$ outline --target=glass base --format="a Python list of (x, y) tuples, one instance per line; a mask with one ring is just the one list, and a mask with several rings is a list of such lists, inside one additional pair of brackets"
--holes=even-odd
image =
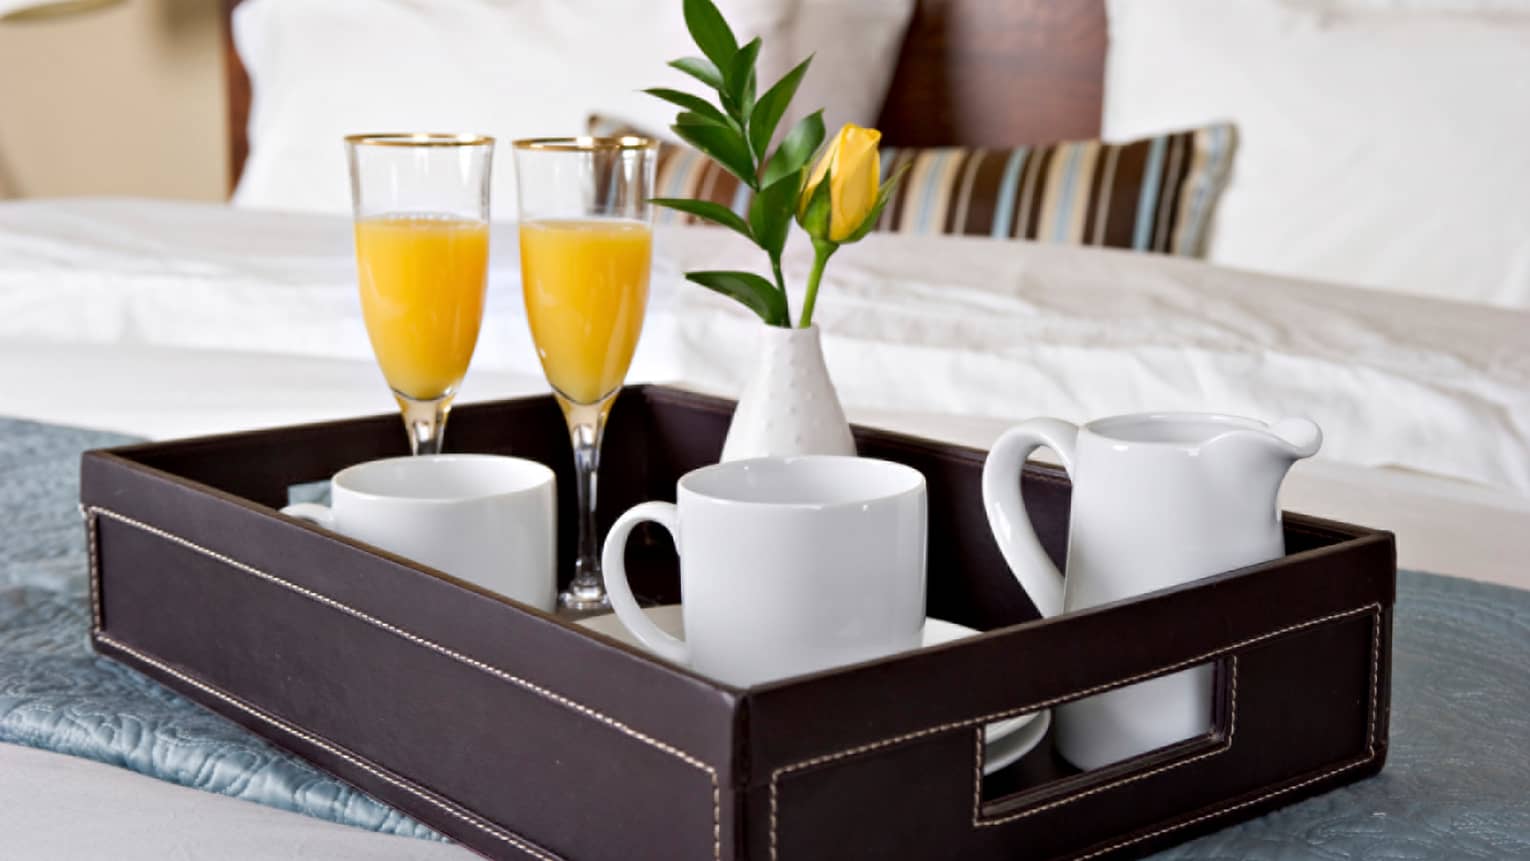
[(602, 584), (597, 582), (592, 584), (571, 584), (570, 588), (560, 593), (558, 597), (559, 607), (572, 613), (581, 614), (590, 614), (610, 611), (609, 598)]

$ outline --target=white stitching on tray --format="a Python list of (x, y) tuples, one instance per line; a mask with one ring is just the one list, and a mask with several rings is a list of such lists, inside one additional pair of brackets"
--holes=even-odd
[[(979, 726), (1053, 705), (1204, 663), (1264, 641), (1311, 627), (1366, 613), (1374, 614), (1371, 674), (1371, 695), (1366, 754), (1362, 759), (1293, 785), (1278, 789), (1250, 801), (1213, 811), (1196, 818), (1098, 850), (1096, 855), (1187, 826), (1224, 812), (1229, 812), (1305, 786), (1343, 771), (1363, 765), (1375, 757), (1375, 725), (1379, 664), (1381, 604), (1372, 603), (1364, 606), (1334, 613), (1267, 632), (1191, 658), (1120, 680), (1045, 700), (976, 717), (953, 721), (827, 754), (813, 757), (773, 770), (770, 780), (769, 848), (772, 861), (778, 860), (779, 804), (779, 783), (782, 776), (805, 769), (941, 733), (972, 726)], [(976, 825), (992, 825), (996, 822), (981, 822)]]
[(1237, 810), (1260, 803), (1276, 796), (1294, 791), (1369, 763), (1376, 755), (1376, 716), (1378, 700), (1380, 643), (1381, 639), (1381, 608), (1378, 603), (1365, 608), (1373, 613), (1372, 630), (1372, 644), (1371, 681), (1366, 752), (1362, 757), (1309, 778), (1233, 805), (1209, 811), (1194, 818), (1124, 840), (1080, 856), (1076, 861), (1085, 861), (1133, 844)]
[(97, 633), (97, 639), (240, 709), (337, 756), (375, 776), (426, 801), (454, 817), (542, 861), (559, 861), (558, 857), (543, 850), (528, 841), (489, 823), (443, 798), (424, 791), (416, 785), (377, 768), (363, 758), (240, 700), (171, 667), (105, 634)]
[[(974, 791), (973, 826), (978, 827), (995, 826), (1043, 812), (1099, 793), (1157, 775), (1226, 752), (1231, 748), (1236, 731), (1237, 709), (1238, 660), (1236, 654), (1230, 658), (1230, 704), (1228, 733), (1222, 744), (1215, 748), (1190, 757), (1171, 762), (1139, 773), (1129, 774), (1117, 779), (1047, 803), (1030, 807), (1009, 815), (986, 820), (981, 817), (981, 779), (982, 771), (981, 748), (977, 768), (978, 779)], [(982, 734), (983, 728), (979, 727), (977, 732)]]
[(973, 791), (973, 819), (975, 824), (980, 817), (982, 780), (983, 776), (983, 765), (985, 741), (985, 727), (980, 725), (974, 728), (975, 745)]
[(1365, 764), (1373, 758), (1374, 753), (1370, 752), (1363, 758), (1319, 774), (1305, 780), (1277, 789), (1247, 801), (1212, 810), (1188, 820), (1178, 823), (1110, 845), (1077, 857), (1074, 861), (1086, 861), (1134, 844), (1177, 830), (1247, 807), (1258, 804), (1276, 796), (1292, 792)]
[(597, 710), (505, 671), (431, 641), (314, 591), (258, 569), (156, 527), (98, 506), (81, 507), (86, 514), (94, 632), (97, 637), (254, 715), (305, 738), (462, 819), (523, 849), (515, 840), (499, 835), (498, 828), (474, 819), (471, 815), (443, 805), (436, 797), (406, 780), (396, 779), (377, 771), (359, 758), (327, 744), (206, 684), (184, 675), (134, 651), (102, 633), (99, 584), (99, 557), (96, 536), (97, 519), (93, 515), (105, 516), (186, 548), (332, 608), (449, 658), (473, 667), (604, 724), (706, 773), (711, 781), (713, 858), (721, 859), (720, 790), (716, 768), (673, 746), (649, 736)]
[(89, 582), (92, 614), (92, 634), (99, 634), (102, 629), (102, 614), (97, 571), (97, 540), (96, 517), (81, 504), (79, 509), (86, 526), (88, 555), (90, 574)]

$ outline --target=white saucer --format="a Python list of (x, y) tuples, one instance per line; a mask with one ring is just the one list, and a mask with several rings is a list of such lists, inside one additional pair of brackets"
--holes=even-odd
[[(1043, 738), (1050, 726), (1051, 718), (1050, 710), (1041, 710), (998, 724), (990, 724), (985, 729), (985, 742), (984, 775), (991, 774), (1012, 764), (1031, 752)], [(994, 732), (996, 726), (1005, 726), (1014, 721), (1020, 721), (1019, 725), (998, 734)]]
[[(984, 774), (991, 773), (1016, 761), (1035, 747), (1045, 734), (1050, 724), (1050, 711), (1043, 710), (996, 722), (985, 727), (985, 755)], [(928, 618), (923, 630), (922, 648), (938, 645), (977, 635), (980, 631), (943, 620)], [(581, 619), (576, 623), (636, 648), (647, 649), (619, 620), (613, 612)], [(645, 613), (660, 629), (675, 636), (683, 636), (681, 605), (666, 605), (643, 609)]]

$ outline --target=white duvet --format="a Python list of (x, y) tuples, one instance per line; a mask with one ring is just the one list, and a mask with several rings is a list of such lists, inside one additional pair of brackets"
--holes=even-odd
[[(1323, 457), (1354, 465), (1398, 467), (1466, 479), (1530, 497), (1530, 313), (1368, 291), (1235, 271), (1173, 258), (985, 239), (875, 235), (835, 256), (818, 305), (830, 368), (848, 407), (1017, 420), (1042, 413), (1072, 419), (1152, 409), (1216, 410), (1267, 418), (1300, 413), (1316, 419), (1327, 432)], [(368, 361), (370, 352), (355, 296), (348, 219), (236, 211), (222, 206), (127, 200), (67, 200), (0, 204), (0, 343), (130, 345)], [(688, 269), (759, 268), (758, 252), (730, 233), (706, 227), (659, 230), (649, 318), (631, 377), (636, 380), (672, 380), (723, 392), (735, 391), (752, 360), (755, 319), (680, 277)], [(467, 387), (507, 393), (540, 377), (519, 299), (517, 247), (512, 224), (495, 227), (487, 314)], [(59, 352), (13, 348), (1, 354), (15, 380), (36, 379), (35, 399), (54, 387), (48, 364)], [(270, 364), (267, 390), (304, 398), (305, 379), (286, 376), (280, 361)], [(806, 280), (806, 248), (793, 247), (786, 258), (788, 281)]]

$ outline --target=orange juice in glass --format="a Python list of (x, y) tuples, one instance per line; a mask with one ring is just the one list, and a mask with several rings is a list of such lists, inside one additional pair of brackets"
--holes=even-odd
[(465, 375), (477, 341), (484, 306), (489, 242), (489, 181), (494, 140), (481, 135), (415, 134), (357, 134), (346, 138), (355, 220), (354, 232), (361, 306), (374, 355), (401, 410), (413, 454), (438, 454), (452, 401)]
[(520, 226), (520, 241), (524, 298), (531, 330), (547, 380), (560, 395), (575, 404), (596, 404), (615, 392), (623, 382), (640, 335), (647, 302), (651, 256), (651, 229), (647, 223), (631, 220), (590, 218), (529, 221)]
[(514, 141), (522, 281), (529, 326), (542, 367), (566, 419), (574, 454), (577, 504), (577, 539), (573, 581), (559, 594), (560, 605), (578, 613), (609, 608), (600, 567), (599, 538), (595, 520), (595, 489), (601, 444), (609, 411), (620, 390), (639, 341), (647, 303), (652, 252), (651, 215), (657, 144), (649, 139), (580, 137)]
[(387, 381), (396, 394), (418, 401), (430, 401), (454, 394), (464, 377), (478, 338), (484, 301), (488, 252), (488, 227), (483, 223), (450, 216), (413, 215), (383, 215), (359, 220), (354, 227), (362, 309), (372, 347)]

